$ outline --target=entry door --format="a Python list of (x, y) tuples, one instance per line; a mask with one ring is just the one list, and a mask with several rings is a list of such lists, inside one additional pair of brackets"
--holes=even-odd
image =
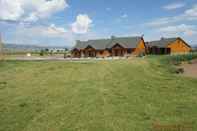
[(115, 57), (116, 56), (123, 56), (123, 51), (118, 49), (116, 50), (114, 50)]
[(96, 56), (94, 51), (88, 51), (88, 56), (91, 57), (95, 57)]
[(115, 50), (115, 56), (118, 56), (118, 50)]

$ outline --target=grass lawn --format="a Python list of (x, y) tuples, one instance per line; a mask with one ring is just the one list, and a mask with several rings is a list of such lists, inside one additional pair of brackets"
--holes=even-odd
[(0, 131), (152, 131), (152, 123), (158, 123), (171, 125), (181, 123), (192, 123), (193, 130), (197, 131), (197, 79), (188, 78), (169, 73), (167, 66), (159, 62), (158, 58), (136, 58), (132, 60), (105, 61), (91, 62), (76, 62), (48, 61), (30, 62), (14, 61), (0, 62)]

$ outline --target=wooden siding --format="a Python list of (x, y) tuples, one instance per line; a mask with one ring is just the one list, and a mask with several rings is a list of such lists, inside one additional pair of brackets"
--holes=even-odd
[(142, 53), (146, 53), (145, 50), (145, 43), (143, 39), (142, 39), (137, 46), (132, 54), (134, 55), (138, 55)]
[(114, 56), (125, 56), (127, 53), (127, 49), (121, 46), (121, 44), (118, 44), (114, 45), (111, 49), (111, 55)]
[(79, 50), (75, 49), (73, 51), (72, 49), (71, 55), (72, 53), (72, 57), (79, 58), (81, 57), (81, 52)]
[(162, 47), (164, 48), (160, 47), (160, 48), (156, 46), (152, 46), (154, 47), (149, 47), (148, 49), (149, 51), (148, 52), (149, 54), (158, 55), (163, 55), (170, 54), (171, 53), (171, 49), (170, 48), (166, 48)]
[(171, 49), (171, 53), (187, 53), (191, 51), (192, 50), (191, 47), (187, 46), (189, 45), (185, 43), (182, 39), (178, 38), (175, 42), (169, 44), (168, 47), (169, 48)]
[(100, 50), (102, 51), (97, 51), (97, 52), (96, 56), (101, 58), (104, 57), (109, 57), (110, 56), (110, 52), (107, 50)]
[(116, 44), (115, 46), (108, 50), (107, 49), (103, 50), (95, 50), (94, 48), (90, 47), (88, 47), (84, 49), (80, 50), (74, 49), (72, 52), (72, 57), (78, 57), (76, 58), (85, 57), (98, 57), (102, 58), (102, 57), (119, 56), (123, 56), (138, 55), (142, 53), (145, 53), (145, 44), (143, 38), (139, 43), (136, 48), (128, 48), (128, 49), (121, 46), (121, 42), (120, 44)]

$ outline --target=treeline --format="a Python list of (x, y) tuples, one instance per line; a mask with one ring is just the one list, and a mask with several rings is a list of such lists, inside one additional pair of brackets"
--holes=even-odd
[(66, 47), (64, 50), (57, 50), (59, 49), (55, 50), (51, 50), (47, 48), (45, 49), (40, 50), (39, 55), (42, 56), (47, 55), (60, 54), (65, 54), (69, 53), (69, 51)]

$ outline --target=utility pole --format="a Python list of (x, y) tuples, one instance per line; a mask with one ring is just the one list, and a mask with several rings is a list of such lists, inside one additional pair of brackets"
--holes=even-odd
[(3, 45), (1, 34), (0, 32), (0, 60), (3, 60), (4, 58)]

